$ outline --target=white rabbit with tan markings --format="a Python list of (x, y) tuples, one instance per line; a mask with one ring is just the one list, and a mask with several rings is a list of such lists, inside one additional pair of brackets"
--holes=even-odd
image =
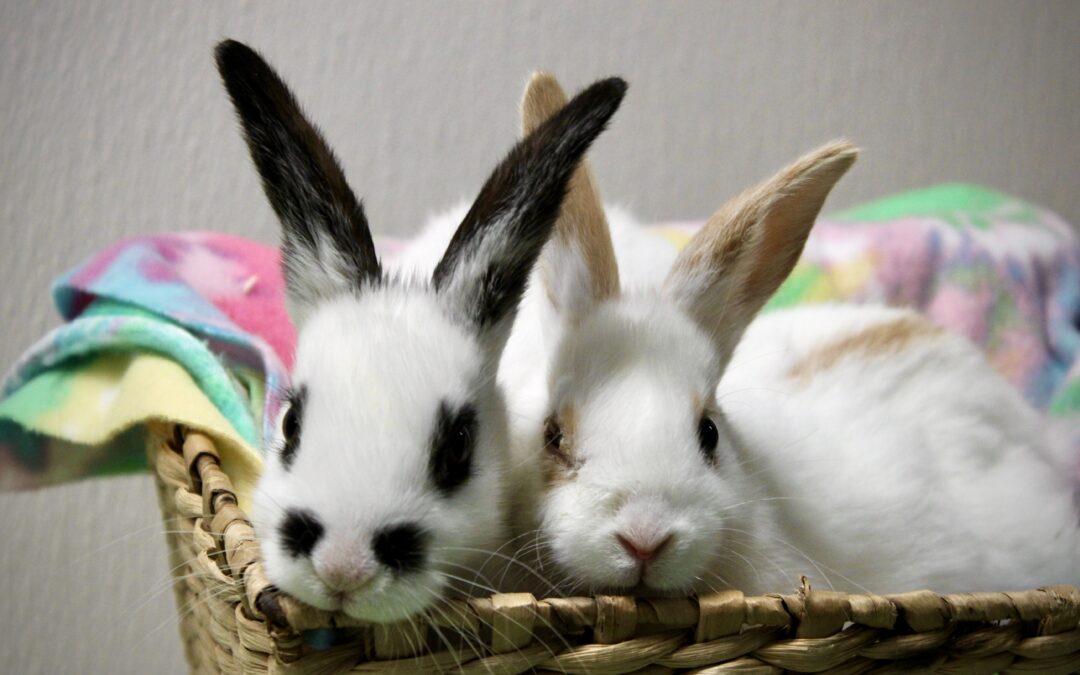
[[(817, 306), (756, 315), (793, 268), (827, 195), (856, 159), (855, 147), (837, 141), (814, 151), (719, 209), (679, 254), (661, 287), (642, 293), (619, 293), (618, 266), (608, 247), (594, 245), (606, 228), (601, 204), (570, 197), (538, 266), (561, 336), (552, 352), (545, 390), (520, 395), (525, 410), (547, 405), (548, 422), (517, 449), (521, 457), (534, 460), (531, 489), (536, 540), (543, 543), (545, 571), (559, 573), (570, 590), (678, 594), (730, 587), (753, 593), (789, 591), (806, 575), (814, 584), (849, 591), (895, 592), (923, 588), (951, 592), (1080, 582), (1080, 526), (1075, 481), (1067, 469), (1077, 456), (1061, 430), (1035, 411), (993, 370), (974, 346), (905, 310), (879, 307)], [(565, 100), (551, 77), (533, 81), (532, 125), (558, 110)]]
[(252, 49), (228, 40), (217, 47), (216, 60), (270, 202), (283, 227), (283, 261), (290, 313), (299, 331), (291, 394), (254, 497), (253, 517), (269, 580), (291, 595), (317, 607), (376, 622), (397, 620), (430, 606), (460, 579), (471, 579), (472, 566), (506, 537), (507, 412), (494, 374), (533, 264), (549, 235), (574, 166), (620, 104), (626, 84), (615, 77), (585, 89), (561, 113), (519, 143), (497, 167), (462, 220), (429, 280), (390, 277), (382, 271), (363, 210), (329, 148), (276, 74)]

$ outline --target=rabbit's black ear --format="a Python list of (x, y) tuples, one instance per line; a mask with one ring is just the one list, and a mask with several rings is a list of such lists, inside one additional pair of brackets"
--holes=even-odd
[(235, 108), (267, 196), (283, 227), (283, 259), (290, 313), (299, 326), (313, 305), (322, 300), (378, 282), (382, 274), (363, 208), (348, 185), (341, 167), (317, 129), (305, 118), (292, 94), (274, 71), (255, 51), (237, 41), (225, 40), (218, 45), (215, 52), (218, 69)]
[(451, 241), (433, 276), (434, 285), (453, 315), (473, 327), (483, 336), (492, 336), (495, 351), (501, 351), (533, 265), (552, 230), (574, 169), (592, 142), (602, 131), (619, 106), (626, 90), (626, 83), (618, 78), (610, 78), (591, 85), (516, 145), (489, 177)]

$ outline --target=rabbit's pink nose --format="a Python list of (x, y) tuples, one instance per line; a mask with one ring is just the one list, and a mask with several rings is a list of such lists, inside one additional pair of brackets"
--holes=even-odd
[(361, 566), (351, 566), (334, 567), (320, 571), (319, 577), (330, 590), (340, 592), (348, 592), (353, 591), (361, 587), (371, 578), (371, 574)]
[(669, 534), (660, 538), (646, 540), (619, 533), (615, 536), (619, 543), (627, 553), (640, 562), (647, 562), (655, 557), (669, 544), (674, 535)]
[(316, 572), (320, 580), (332, 591), (343, 593), (354, 591), (362, 587), (372, 579), (374, 570), (361, 558), (319, 561), (323, 564), (316, 563)]

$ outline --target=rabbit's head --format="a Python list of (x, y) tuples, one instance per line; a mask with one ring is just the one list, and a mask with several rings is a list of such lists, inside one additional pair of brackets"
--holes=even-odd
[(429, 606), (458, 578), (466, 582), (473, 577), (470, 566), (504, 536), (504, 477), (507, 428), (505, 405), (495, 382), (495, 370), (531, 269), (552, 228), (574, 166), (620, 104), (626, 85), (617, 77), (594, 84), (512, 150), (493, 172), (465, 217), (430, 280), (394, 279), (383, 275), (364, 212), (327, 145), (278, 76), (253, 50), (230, 40), (217, 46), (217, 63), (270, 202), (282, 225), (282, 249), (289, 310), (299, 334), (290, 392), (254, 498), (253, 516), (270, 582), (311, 605), (376, 622), (396, 620)]
[[(725, 533), (754, 525), (735, 517), (748, 511), (734, 508), (755, 495), (742, 450), (716, 397), (717, 385), (746, 327), (793, 268), (829, 191), (856, 159), (856, 149), (839, 141), (810, 153), (759, 186), (742, 194), (717, 211), (681, 252), (660, 290), (622, 295), (602, 206), (585, 162), (578, 169), (554, 235), (538, 263), (548, 300), (561, 334), (553, 348), (549, 379), (550, 414), (545, 425), (541, 463), (544, 487), (537, 515), (543, 540), (563, 576), (578, 587), (594, 590), (632, 589), (638, 592), (683, 593), (712, 586), (708, 571), (725, 554)], [(558, 84), (548, 75), (537, 75), (530, 84), (523, 107), (526, 131), (534, 128), (566, 103)]]

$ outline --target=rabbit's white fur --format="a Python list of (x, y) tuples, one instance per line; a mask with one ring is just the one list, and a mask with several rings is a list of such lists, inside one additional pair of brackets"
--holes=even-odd
[[(699, 328), (664, 296), (632, 293), (599, 306), (569, 332), (550, 368), (550, 410), (572, 401), (576, 467), (571, 478), (540, 489), (537, 523), (555, 563), (571, 586), (604, 591), (644, 585), (643, 592), (675, 592), (730, 587), (753, 593), (790, 590), (803, 574), (819, 585), (850, 591), (896, 592), (924, 587), (947, 593), (1080, 582), (1080, 521), (1069, 467), (1055, 460), (1075, 455), (1064, 434), (1031, 408), (964, 338), (930, 328), (914, 312), (876, 307), (815, 306), (766, 314), (750, 324), (713, 397), (709, 387), (719, 375), (715, 353)], [(887, 332), (898, 323), (924, 327), (895, 349), (876, 354), (855, 351), (804, 377), (797, 372), (800, 361), (876, 328)], [(698, 444), (695, 400), (708, 402), (722, 433), (715, 466), (704, 460)], [(643, 573), (614, 536), (629, 531), (642, 541), (658, 542), (674, 532), (674, 540)], [(537, 452), (543, 441), (535, 431), (522, 447)], [(527, 404), (533, 425), (541, 396), (535, 394)]]
[[(1070, 475), (1047, 458), (1061, 454), (1055, 446), (1064, 440), (1007, 385), (964, 338), (927, 328), (896, 351), (879, 354), (853, 353), (806, 378), (792, 371), (813, 352), (870, 330), (923, 320), (908, 310), (822, 305), (764, 315), (751, 324), (720, 383), (715, 402), (727, 423), (715, 467), (703, 459), (696, 434), (694, 397), (707, 396), (715, 358), (699, 330), (661, 298), (638, 295), (600, 306), (564, 343), (553, 365), (553, 401), (574, 400), (576, 462), (574, 478), (547, 488), (539, 509), (539, 524), (554, 560), (571, 583), (592, 590), (644, 587), (643, 592), (679, 592), (727, 587), (758, 593), (792, 590), (802, 574), (820, 585), (850, 591), (895, 592), (925, 587), (944, 592), (1021, 588), (1080, 581), (1080, 530)], [(619, 532), (634, 532), (640, 540), (675, 539), (643, 573), (614, 538)]]
[[(752, 594), (792, 590), (803, 574), (816, 585), (851, 591), (896, 592), (921, 588), (957, 592), (1080, 582), (1080, 523), (1073, 470), (1077, 454), (1063, 430), (1031, 408), (966, 339), (937, 329), (912, 311), (879, 307), (812, 306), (753, 317), (789, 271), (829, 190), (855, 158), (853, 147), (835, 143), (813, 153), (717, 212), (676, 261), (662, 288), (592, 299), (580, 248), (549, 242), (537, 268), (548, 274), (546, 293), (532, 292), (518, 321), (543, 320), (553, 349), (545, 360), (542, 346), (509, 346), (499, 375), (506, 381), (515, 438), (516, 494), (531, 515), (517, 522), (526, 550), (539, 554), (546, 575), (559, 575), (563, 591), (626, 591), (664, 594), (732, 587)], [(612, 217), (612, 236), (619, 268), (633, 280), (666, 274), (672, 260), (648, 260), (650, 235)], [(699, 420), (710, 417), (719, 431), (714, 461), (702, 451)], [(561, 424), (562, 450), (547, 448), (539, 419), (548, 413)], [(616, 537), (620, 535), (646, 550), (661, 545), (644, 565)], [(561, 315), (547, 299), (576, 311)], [(536, 335), (519, 324), (514, 338)]]
[[(713, 399), (707, 389), (718, 360), (699, 330), (662, 297), (627, 296), (601, 306), (569, 333), (552, 367), (552, 409), (574, 400), (578, 467), (572, 480), (548, 487), (539, 507), (539, 524), (555, 561), (570, 582), (594, 590), (646, 586), (645, 591), (668, 592), (733, 587), (753, 594), (794, 589), (801, 574), (820, 585), (850, 591), (894, 592), (925, 588), (947, 593), (1080, 582), (1080, 521), (1068, 467), (1054, 460), (1076, 454), (1055, 427), (1030, 407), (964, 338), (931, 329), (911, 311), (870, 307), (817, 306), (778, 312), (755, 319), (742, 338)], [(693, 420), (695, 395), (717, 406), (713, 420), (725, 419), (715, 467), (703, 460)], [(642, 573), (614, 537), (629, 530), (645, 541), (674, 540)], [(917, 333), (882, 353), (865, 353), (850, 346), (875, 328), (887, 333), (899, 324)], [(852, 351), (803, 376), (798, 363), (831, 346)]]
[[(748, 329), (716, 394), (739, 440), (739, 460), (757, 488), (739, 489), (723, 501), (771, 500), (742, 506), (771, 526), (724, 538), (748, 560), (735, 557), (713, 568), (738, 587), (758, 591), (790, 588), (800, 573), (839, 589), (889, 592), (928, 588), (943, 592), (1014, 589), (1080, 581), (1080, 521), (1071, 474), (1053, 460), (1069, 453), (1067, 439), (1051, 421), (1038, 414), (990, 367), (981, 353), (963, 337), (930, 328), (912, 311), (874, 307), (824, 306), (781, 311), (760, 317)], [(850, 353), (812, 373), (801, 375), (798, 367), (828, 345), (845, 345)], [(897, 342), (875, 354), (858, 351), (851, 337), (892, 334)], [(916, 330), (906, 338), (896, 338), (898, 330)]]

